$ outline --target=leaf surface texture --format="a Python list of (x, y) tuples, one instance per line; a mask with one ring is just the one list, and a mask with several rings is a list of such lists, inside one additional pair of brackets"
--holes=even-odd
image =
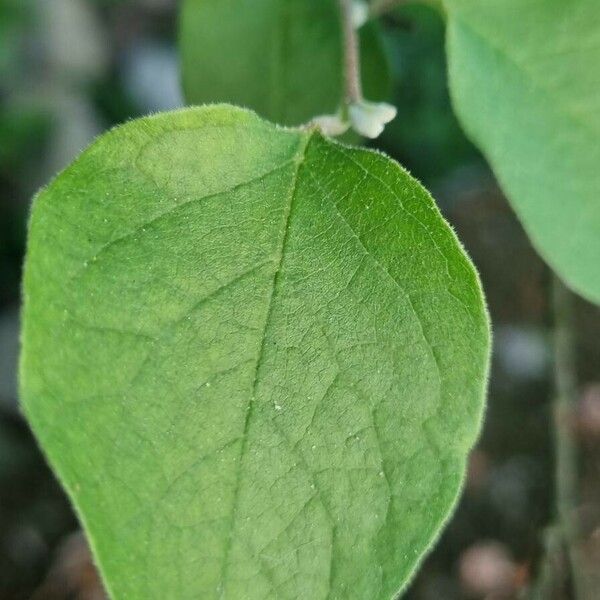
[(131, 122), (103, 136), (37, 196), (32, 216), (26, 269), (21, 394), (32, 427), (79, 512), (110, 594), (116, 599), (387, 599), (402, 589), (453, 508), (463, 477), (466, 455), (479, 431), (490, 342), (487, 318), (476, 272), (424, 188), (397, 164), (381, 154), (340, 145), (313, 132), (280, 129), (243, 110), (221, 105), (181, 111)]

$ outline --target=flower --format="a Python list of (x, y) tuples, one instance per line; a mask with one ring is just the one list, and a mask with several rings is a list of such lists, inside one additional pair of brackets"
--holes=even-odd
[(369, 7), (367, 3), (363, 0), (354, 0), (352, 4), (352, 23), (354, 28), (357, 29), (361, 28), (369, 19)]
[(323, 115), (313, 118), (312, 123), (318, 127), (324, 135), (335, 136), (341, 135), (347, 131), (350, 125), (347, 121), (345, 121), (338, 115)]
[(385, 124), (389, 122), (395, 118), (397, 111), (395, 107), (387, 103), (376, 103), (363, 100), (349, 104), (348, 113), (352, 127), (356, 132), (365, 137), (373, 139), (376, 138), (383, 132)]

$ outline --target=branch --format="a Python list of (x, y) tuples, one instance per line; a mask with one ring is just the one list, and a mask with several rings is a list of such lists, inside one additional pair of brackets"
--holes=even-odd
[(524, 597), (530, 600), (547, 600), (554, 597), (555, 593), (558, 588), (563, 589), (564, 583), (566, 576), (565, 571), (564, 550), (565, 548), (564, 539), (559, 527), (553, 524), (547, 528), (544, 534), (544, 555), (543, 555), (536, 580), (531, 585), (528, 591)]
[(564, 541), (567, 548), (575, 598), (583, 598), (578, 592), (581, 584), (577, 546), (579, 532), (575, 520), (575, 511), (578, 504), (578, 448), (574, 433), (574, 420), (577, 396), (577, 391), (573, 327), (573, 310), (571, 293), (555, 275), (553, 281), (554, 351), (554, 383), (555, 387), (554, 410), (554, 422), (556, 506), (557, 515)]

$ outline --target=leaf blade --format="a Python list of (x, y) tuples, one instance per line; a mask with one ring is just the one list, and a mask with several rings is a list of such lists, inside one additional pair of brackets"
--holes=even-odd
[(456, 110), (468, 134), (485, 153), (533, 243), (544, 258), (571, 287), (589, 300), (600, 302), (600, 274), (597, 266), (600, 261), (600, 205), (596, 197), (600, 182), (597, 168), (600, 158), (597, 141), (600, 128), (597, 106), (598, 56), (598, 14), (593, 2), (579, 0), (569, 7), (557, 2), (492, 2), (482, 6), (467, 0), (450, 0), (445, 3), (448, 10), (448, 54), (451, 92)]
[(465, 456), (479, 429), (488, 359), (488, 324), (476, 274), (426, 192), (408, 174), (382, 155), (343, 147), (313, 134), (277, 129), (248, 112), (228, 107), (204, 107), (131, 123), (102, 138), (38, 197), (32, 218), (26, 274), (21, 393), (28, 418), (84, 521), (106, 582), (114, 598), (187, 597), (324, 597), (343, 593), (355, 598), (390, 598), (406, 582), (452, 508), (462, 480)]

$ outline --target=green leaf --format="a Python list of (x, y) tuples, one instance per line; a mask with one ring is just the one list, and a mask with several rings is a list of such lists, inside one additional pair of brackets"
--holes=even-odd
[[(180, 35), (183, 86), (188, 102), (198, 104), (221, 101), (243, 105), (280, 124), (299, 125), (318, 115), (337, 112), (341, 99), (343, 87), (342, 80), (341, 34), (336, 0), (184, 0), (180, 22)], [(370, 100), (386, 100), (389, 86), (387, 65), (376, 24), (370, 23), (361, 28), (361, 53), (365, 95)]]
[(575, 291), (593, 301), (600, 302), (600, 93), (600, 12), (597, 0), (459, 0), (445, 0), (448, 16), (448, 50), (451, 90), (455, 106), (467, 132), (485, 153), (531, 239), (542, 256)]
[(346, 147), (311, 132), (279, 129), (245, 110), (216, 105), (136, 120), (103, 136), (36, 198), (32, 216), (24, 286), (25, 302), (21, 385), (24, 408), (34, 431), (65, 486), (87, 530), (98, 563), (113, 598), (122, 599), (390, 599), (404, 585), (451, 512), (460, 489), (467, 453), (479, 431), (488, 359), (488, 323), (476, 272), (425, 190), (393, 161), (378, 153)]

